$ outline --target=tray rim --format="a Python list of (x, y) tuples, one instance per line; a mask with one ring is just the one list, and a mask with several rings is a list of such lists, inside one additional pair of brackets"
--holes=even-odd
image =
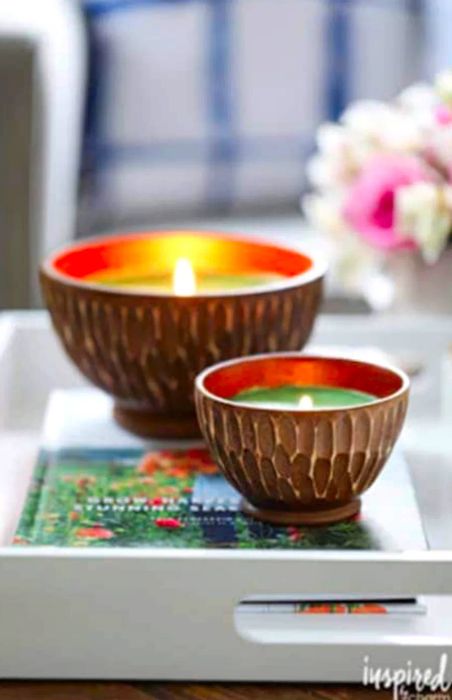
[(37, 572), (44, 566), (47, 574), (64, 579), (76, 570), (82, 579), (84, 574), (94, 575), (97, 570), (100, 580), (107, 571), (112, 575), (126, 571), (138, 578), (150, 576), (166, 580), (177, 574), (186, 584), (188, 590), (198, 587), (203, 580), (206, 586), (213, 578), (221, 583), (218, 589), (218, 600), (230, 606), (251, 595), (308, 595), (321, 592), (330, 595), (340, 595), (352, 592), (357, 595), (413, 596), (426, 595), (452, 597), (452, 552), (405, 553), (377, 554), (371, 552), (344, 554), (336, 557), (333, 553), (322, 553), (300, 556), (295, 552), (231, 552), (192, 550), (183, 552), (172, 549), (155, 552), (144, 550), (137, 551), (120, 548), (104, 551), (39, 548), (15, 548), (1, 547), (0, 552), (0, 592), (3, 576), (11, 586), (11, 572)]

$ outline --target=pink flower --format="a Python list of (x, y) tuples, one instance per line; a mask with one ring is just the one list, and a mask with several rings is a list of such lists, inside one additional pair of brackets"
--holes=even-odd
[(446, 105), (442, 104), (436, 107), (435, 112), (435, 116), (437, 123), (441, 126), (449, 126), (452, 122), (452, 109)]
[(370, 161), (350, 188), (344, 205), (343, 214), (347, 222), (370, 243), (376, 247), (384, 249), (406, 248), (414, 245), (412, 239), (405, 236), (396, 229), (395, 218), (395, 203), (396, 193), (399, 188), (421, 181), (430, 181), (434, 179), (431, 171), (414, 156), (387, 154), (377, 156)]

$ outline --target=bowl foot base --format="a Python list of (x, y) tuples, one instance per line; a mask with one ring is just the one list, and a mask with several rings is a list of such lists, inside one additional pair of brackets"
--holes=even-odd
[(144, 409), (137, 409), (115, 404), (113, 412), (114, 419), (121, 427), (130, 432), (141, 437), (160, 439), (200, 439), (201, 435), (198, 423), (195, 414), (177, 415), (153, 413)]
[(360, 511), (361, 503), (360, 499), (356, 498), (348, 503), (339, 506), (321, 510), (291, 511), (267, 509), (261, 509), (254, 506), (244, 499), (241, 502), (241, 510), (246, 514), (256, 519), (269, 523), (277, 525), (308, 525), (319, 526), (331, 524), (345, 520), (355, 515)]

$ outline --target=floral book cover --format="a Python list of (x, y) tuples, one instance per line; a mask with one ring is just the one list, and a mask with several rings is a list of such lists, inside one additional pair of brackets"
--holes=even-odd
[(264, 524), (240, 513), (240, 496), (225, 480), (202, 445), (147, 443), (125, 433), (112, 422), (109, 399), (94, 389), (58, 391), (53, 395), (46, 418), (41, 450), (14, 541), (18, 545), (86, 547), (264, 548), (293, 549), (392, 550), (418, 549), (426, 546), (414, 493), (403, 456), (394, 455), (377, 484), (364, 496), (361, 515), (348, 521), (325, 527), (276, 527)]

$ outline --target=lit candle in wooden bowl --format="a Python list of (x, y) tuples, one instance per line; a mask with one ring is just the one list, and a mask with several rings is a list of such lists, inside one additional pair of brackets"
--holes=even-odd
[(361, 494), (371, 486), (383, 467), (401, 430), (407, 409), (409, 380), (403, 372), (383, 366), (341, 358), (311, 357), (298, 354), (279, 353), (245, 358), (221, 363), (202, 372), (196, 380), (196, 401), (199, 423), (214, 458), (226, 476), (243, 496), (243, 510), (256, 518), (278, 524), (325, 524), (350, 517), (359, 511)]
[(207, 269), (200, 268), (200, 264), (185, 257), (180, 257), (175, 260), (173, 268), (156, 271), (134, 271), (127, 268), (116, 273), (107, 270), (89, 276), (88, 281), (103, 285), (136, 291), (153, 291), (163, 293), (172, 293), (177, 296), (193, 296), (199, 294), (264, 286), (281, 280), (285, 277), (277, 272), (253, 270), (241, 271), (224, 271), (218, 265), (212, 269)]
[(123, 426), (140, 435), (159, 437), (191, 437), (199, 434), (193, 403), (193, 386), (196, 373), (217, 361), (252, 353), (302, 348), (309, 337), (320, 304), (324, 266), (318, 261), (296, 250), (249, 238), (209, 233), (179, 231), (123, 234), (78, 242), (49, 257), (41, 267), (42, 290), (55, 328), (69, 356), (89, 379), (115, 398), (115, 418)]

